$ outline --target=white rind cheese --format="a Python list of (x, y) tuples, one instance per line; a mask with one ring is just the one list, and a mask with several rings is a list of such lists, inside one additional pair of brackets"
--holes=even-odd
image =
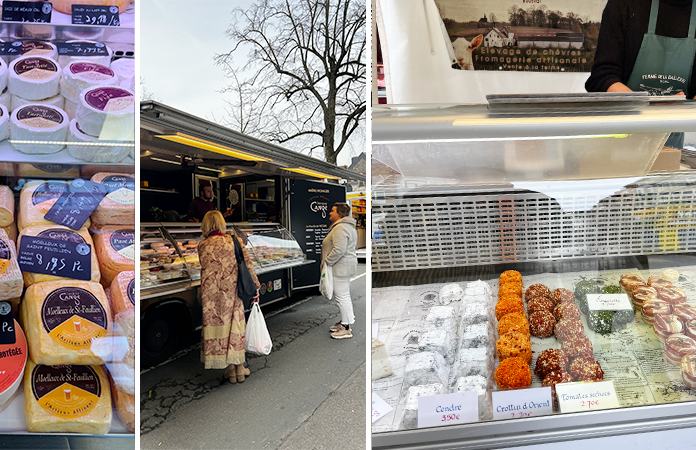
[(70, 364), (91, 365), (102, 365), (112, 360), (112, 334), (113, 326), (110, 306), (102, 286), (98, 283), (75, 280), (64, 280), (38, 283), (28, 287), (22, 302), (21, 313), (29, 347), (30, 358), (39, 364), (56, 365)]
[(24, 406), (26, 426), (29, 432), (58, 433), (107, 434), (111, 428), (112, 416), (112, 404), (110, 384), (105, 369), (99, 366), (76, 365), (53, 367), (39, 365), (29, 359), (24, 375)]
[(7, 108), (10, 113), (12, 111), (11, 104), (12, 96), (9, 92), (9, 88), (5, 88), (0, 95), (0, 104), (1, 104)]
[(108, 67), (103, 65), (85, 61), (74, 61), (64, 67), (63, 74), (60, 83), (61, 94), (67, 99), (74, 103), (78, 103), (82, 91), (91, 87), (102, 86), (114, 86), (118, 84), (118, 79), (114, 71)]
[(91, 215), (92, 223), (96, 225), (134, 225), (135, 221), (135, 176), (116, 173), (97, 173), (91, 179), (92, 182), (103, 184), (109, 186), (109, 192), (100, 203)]
[[(93, 242), (90, 234), (87, 229), (73, 230), (67, 227), (56, 224), (51, 225), (39, 225), (26, 227), (20, 232), (17, 242), (18, 250), (22, 237), (27, 236), (39, 237), (56, 240), (88, 244), (92, 250), (91, 259), (91, 276), (90, 281), (99, 282), (101, 277), (99, 269), (99, 264)], [(44, 274), (23, 271), (24, 285), (28, 287), (34, 284), (49, 281), (67, 280), (67, 278)]]
[(64, 148), (69, 126), (69, 119), (64, 110), (54, 107), (33, 103), (14, 110), (11, 115), (10, 122), (10, 143), (16, 150), (28, 154), (45, 154), (56, 153)]
[(0, 61), (0, 91), (4, 91), (7, 86), (8, 82), (9, 70), (8, 65), (5, 61), (1, 60)]
[(68, 117), (72, 119), (75, 118), (78, 104), (67, 99), (65, 99), (64, 108)]
[(131, 58), (121, 58), (112, 62), (110, 68), (116, 73), (121, 83), (126, 80), (135, 79), (135, 59)]
[(78, 159), (91, 162), (102, 163), (107, 163), (120, 162), (130, 155), (131, 149), (134, 148), (133, 142), (128, 143), (132, 145), (122, 145), (117, 141), (105, 141), (84, 133), (81, 129), (75, 118), (70, 123), (67, 149), (71, 156)]
[(372, 366), (371, 373), (371, 380), (374, 381), (378, 379), (393, 375), (394, 373), (384, 344), (376, 339), (372, 339), (372, 347), (371, 362)]
[(0, 229), (0, 301), (6, 301), (21, 297), (24, 286), (22, 275), (19, 267), (14, 243), (3, 229)]
[(42, 100), (53, 97), (59, 94), (60, 88), (60, 80), (62, 73), (61, 69), (56, 60), (50, 58), (29, 56), (19, 58), (15, 60), (10, 64), (8, 81), (9, 92), (12, 94), (28, 100)]
[(44, 41), (35, 41), (24, 41), (22, 42), (19, 56), (12, 56), (10, 61), (23, 57), (29, 57), (29, 56), (50, 58), (57, 61), (58, 55), (57, 46), (50, 42)]
[(29, 104), (40, 104), (54, 107), (64, 109), (65, 98), (60, 94), (53, 97), (47, 99), (41, 100), (28, 100), (15, 95), (11, 95), (11, 101), (9, 109), (10, 111), (14, 111), (16, 109)]
[(84, 90), (80, 95), (80, 101), (77, 108), (76, 117), (82, 131), (87, 134), (106, 140), (133, 140), (134, 136), (135, 98), (133, 92), (119, 87), (97, 87)]
[(0, 141), (8, 139), (10, 134), (10, 114), (7, 109), (4, 105), (0, 104)]

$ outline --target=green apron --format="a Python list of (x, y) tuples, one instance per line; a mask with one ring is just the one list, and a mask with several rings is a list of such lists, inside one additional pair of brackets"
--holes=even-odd
[[(652, 95), (675, 95), (681, 93), (688, 94), (694, 60), (696, 56), (696, 40), (693, 36), (696, 32), (696, 5), (692, 4), (689, 31), (686, 38), (672, 38), (655, 35), (659, 3), (659, 0), (652, 0), (648, 30), (643, 38), (638, 56), (628, 81), (627, 86), (634, 91), (647, 91)], [(673, 133), (665, 145), (682, 149), (684, 141), (684, 133)]]

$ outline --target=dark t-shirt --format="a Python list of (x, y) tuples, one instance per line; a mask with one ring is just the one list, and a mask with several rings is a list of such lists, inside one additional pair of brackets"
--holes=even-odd
[(202, 221), (206, 213), (217, 209), (214, 202), (205, 200), (200, 197), (196, 197), (191, 202), (188, 210), (188, 214), (189, 218), (195, 218), (199, 221)]
[[(638, 56), (643, 37), (648, 28), (652, 0), (609, 0), (603, 13), (596, 53), (591, 75), (585, 85), (587, 92), (606, 92), (609, 87), (616, 82), (627, 83)], [(689, 22), (693, 0), (660, 0), (656, 26), (656, 35), (675, 38), (687, 38)], [(687, 96), (692, 99), (696, 94), (696, 60), (695, 60)]]

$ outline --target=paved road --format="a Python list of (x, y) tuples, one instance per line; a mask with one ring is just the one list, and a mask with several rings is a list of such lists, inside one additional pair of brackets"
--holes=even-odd
[(200, 361), (199, 348), (195, 346), (175, 360), (141, 375), (141, 449), (148, 449), (358, 449), (366, 448), (365, 358), (366, 338), (365, 322), (366, 298), (365, 265), (361, 263), (350, 287), (357, 319), (353, 338), (339, 341), (331, 339), (327, 328), (338, 320), (339, 314), (335, 304), (317, 296), (296, 303), (284, 311), (269, 314), (266, 321), (274, 343), (273, 353), (266, 357), (247, 357), (252, 375), (242, 384), (222, 383), (223, 370), (204, 370)]

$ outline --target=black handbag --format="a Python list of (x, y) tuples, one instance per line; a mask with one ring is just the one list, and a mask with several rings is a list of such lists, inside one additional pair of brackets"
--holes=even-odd
[(252, 299), (257, 293), (257, 289), (253, 279), (247, 266), (246, 265), (244, 257), (243, 250), (236, 237), (233, 236), (233, 239), (235, 247), (235, 254), (238, 266), (238, 285), (237, 289), (239, 298), (245, 301)]

